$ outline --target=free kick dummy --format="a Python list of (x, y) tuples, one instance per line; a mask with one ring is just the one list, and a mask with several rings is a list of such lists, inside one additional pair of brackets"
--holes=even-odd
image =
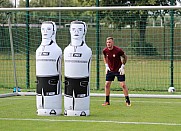
[(71, 42), (64, 50), (64, 62), (65, 82), (64, 103), (64, 115), (67, 116), (88, 116), (90, 113), (90, 70), (92, 53), (91, 49), (87, 46), (85, 40), (85, 36), (87, 31), (87, 27), (85, 22), (79, 21), (73, 21), (70, 26)]
[(36, 72), (37, 84), (37, 88), (36, 92), (37, 92), (36, 98), (37, 112), (38, 115), (47, 116), (56, 115), (60, 115), (62, 111), (62, 103), (61, 82), (61, 66), (62, 52), (61, 48), (57, 45), (55, 37), (56, 35), (56, 26), (54, 22), (50, 21), (47, 21), (43, 22), (41, 27), (42, 39), (41, 45), (37, 48), (36, 53)]

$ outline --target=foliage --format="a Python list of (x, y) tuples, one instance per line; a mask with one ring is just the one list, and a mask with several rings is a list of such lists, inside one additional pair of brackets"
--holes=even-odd
[[(159, 16), (163, 17), (167, 12), (168, 14), (168, 10), (160, 11), (139, 10), (132, 11), (128, 10), (127, 11), (123, 10), (124, 11), (106, 11), (102, 12), (101, 17), (101, 19), (107, 19), (111, 23), (113, 24), (115, 28), (121, 29), (121, 27), (123, 27), (127, 25), (130, 25), (131, 27), (136, 26), (136, 27), (139, 31), (140, 38), (139, 43), (146, 44), (145, 41), (146, 28), (148, 16), (151, 14), (154, 18), (155, 19)], [(161, 5), (165, 6), (170, 4), (170, 0), (130, 0), (132, 1), (124, 0), (102, 0), (101, 3), (102, 6), (159, 6)], [(174, 3), (171, 4), (174, 5), (176, 4), (175, 0)], [(141, 45), (139, 45), (137, 46), (141, 47)]]
[[(9, 8), (13, 7), (12, 1), (11, 3), (9, 0), (0, 0), (0, 8)], [(3, 12), (0, 12), (0, 23), (3, 23), (4, 25), (5, 21), (5, 20), (7, 16), (7, 14)]]
[[(145, 33), (146, 21), (148, 17), (148, 15), (151, 15), (156, 19), (159, 15), (164, 16), (166, 12), (154, 11), (111, 11), (113, 12), (107, 11), (101, 11), (100, 14), (100, 19), (102, 20), (106, 20), (109, 22), (104, 24), (109, 25), (114, 25), (114, 28), (120, 29), (128, 25), (133, 26), (135, 26), (135, 22), (136, 22), (136, 26), (140, 31), (140, 41), (144, 41)], [(69, 6), (67, 7), (83, 6), (81, 7), (88, 6), (96, 6), (97, 2), (96, 0), (86, 0), (88, 1), (82, 0), (68, 0), (70, 1), (64, 0), (53, 0), (49, 1), (45, 0), (41, 0), (37, 1), (38, 0), (31, 0), (30, 3), (30, 7), (59, 7), (63, 6), (64, 7)], [(142, 6), (142, 5), (146, 6), (155, 5), (155, 6), (160, 5), (169, 5), (170, 1), (168, 0), (130, 0), (132, 1), (126, 0), (101, 0), (99, 6)], [(67, 14), (67, 12), (63, 11), (60, 12), (52, 13), (47, 12), (35, 13), (33, 15), (41, 16), (45, 16), (45, 14), (51, 16), (67, 16), (67, 18), (84, 20), (84, 21), (88, 22), (95, 23), (95, 18), (96, 12), (88, 11), (85, 12), (71, 11)], [(20, 7), (25, 7), (26, 5), (26, 1), (22, 0), (20, 0), (19, 8)], [(54, 22), (58, 23), (61, 21), (67, 22), (65, 23), (72, 21), (66, 21), (61, 17), (60, 18), (60, 20)]]
[[(44, 20), (47, 19), (43, 16), (51, 16), (52, 18), (55, 17), (59, 16), (59, 19), (50, 19), (52, 20), (58, 24), (62, 25), (64, 23), (70, 23), (70, 21), (77, 19), (87, 21), (86, 19), (88, 18), (93, 21), (93, 15), (92, 11), (86, 12), (76, 11), (69, 11), (69, 13), (66, 12), (68, 11), (60, 11), (58, 12), (34, 12), (32, 13), (32, 17), (37, 16), (35, 17), (39, 16), (40, 21), (36, 21), (30, 20), (32, 22), (41, 23), (43, 19)], [(82, 5), (83, 3), (85, 4), (87, 3), (82, 1), (76, 0), (68, 0), (70, 1), (64, 0), (51, 0), (53, 1), (42, 0), (36, 1), (38, 0), (31, 0), (30, 3), (30, 7), (67, 7), (65, 6), (69, 7), (71, 6), (73, 7)], [(19, 8), (20, 7), (24, 7), (26, 6), (26, 2), (24, 0), (20, 0)], [(25, 12), (24, 12), (22, 13), (27, 13)]]
[[(153, 56), (158, 55), (157, 49), (155, 47), (154, 48), (152, 43), (144, 43), (140, 44), (139, 42), (134, 42), (136, 43), (131, 43), (131, 45), (133, 52), (137, 55), (138, 55)], [(140, 45), (145, 45), (142, 47), (140, 47)]]
[(0, 8), (9, 8), (13, 7), (13, 5), (11, 1), (9, 0), (0, 0)]

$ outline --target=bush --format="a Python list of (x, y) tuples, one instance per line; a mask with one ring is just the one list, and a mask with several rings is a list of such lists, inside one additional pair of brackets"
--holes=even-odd
[(157, 49), (155, 47), (154, 48), (152, 43), (148, 43), (144, 42), (146, 43), (134, 42), (136, 43), (132, 43), (131, 46), (134, 53), (134, 54), (138, 55), (142, 55), (151, 56), (158, 55)]

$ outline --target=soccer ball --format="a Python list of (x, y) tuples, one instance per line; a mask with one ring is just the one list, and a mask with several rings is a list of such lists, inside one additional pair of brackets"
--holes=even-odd
[(174, 87), (169, 87), (168, 92), (172, 93), (176, 91)]

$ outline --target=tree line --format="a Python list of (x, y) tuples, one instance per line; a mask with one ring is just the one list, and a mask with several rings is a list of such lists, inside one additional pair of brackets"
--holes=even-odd
[[(120, 29), (126, 25), (130, 25), (132, 29), (133, 27), (138, 29), (139, 33), (139, 42), (136, 46), (140, 47), (144, 45), (146, 45), (145, 40), (145, 38), (147, 22), (148, 17), (151, 17), (156, 20), (158, 16), (162, 19), (162, 20), (164, 24), (164, 18), (166, 14), (169, 14), (170, 10), (154, 10), (156, 11), (150, 10), (127, 10), (117, 11), (112, 10), (114, 11), (99, 11), (98, 13), (100, 22), (102, 21), (106, 22), (107, 25), (114, 25), (115, 30), (116, 29)], [(176, 2), (180, 2), (180, 0), (100, 0), (102, 1), (96, 0), (30, 0), (29, 3), (29, 7), (74, 7), (95, 6), (148, 6), (163, 6), (176, 5)], [(69, 11), (53, 12), (47, 11), (49, 12), (33, 12), (31, 15), (30, 19), (30, 23), (37, 23), (37, 17), (39, 20), (39, 22), (47, 16), (52, 20), (59, 24), (66, 23), (72, 19), (82, 19), (88, 22), (96, 23), (96, 11)], [(17, 23), (21, 23), (21, 22), (25, 21), (26, 12), (19, 12), (15, 19)], [(4, 7), (13, 7), (13, 3), (8, 0), (0, 0), (1, 8)], [(19, 3), (18, 7), (26, 7), (27, 5), (26, 0), (20, 0)], [(180, 16), (180, 11), (178, 10), (173, 13)], [(3, 15), (1, 12), (1, 16)], [(1, 19), (3, 18), (2, 16)], [(56, 18), (59, 17), (58, 19)]]

